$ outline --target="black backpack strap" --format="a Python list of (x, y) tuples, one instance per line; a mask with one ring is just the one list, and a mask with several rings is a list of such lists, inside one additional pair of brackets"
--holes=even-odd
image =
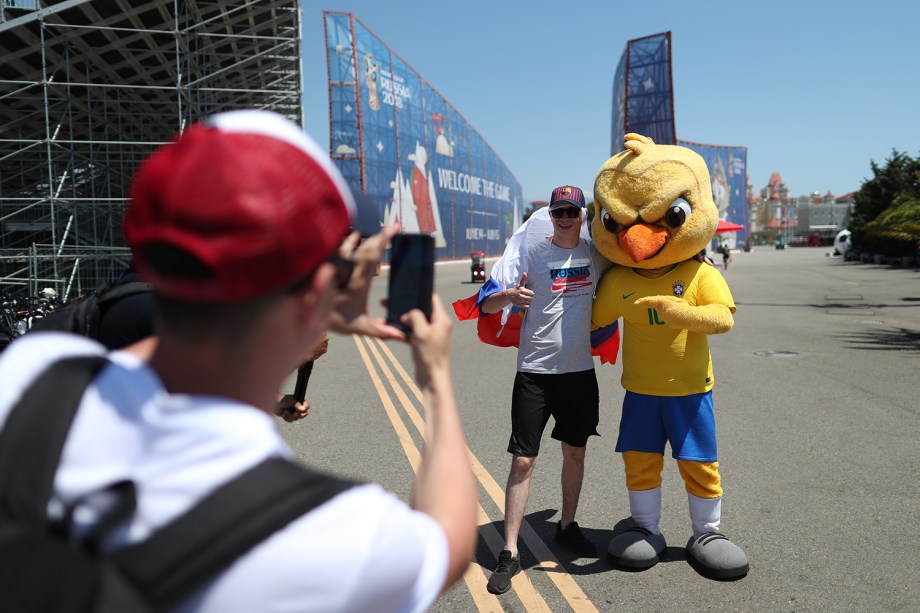
[(215, 490), (200, 503), (141, 543), (115, 551), (108, 557), (136, 587), (159, 610), (175, 606), (218, 575), (238, 558), (276, 531), (354, 485), (354, 483), (312, 471), (280, 458), (266, 460)]
[(20, 525), (42, 530), (48, 526), (47, 506), (53, 490), (54, 479), (67, 435), (75, 416), (85, 389), (108, 362), (104, 356), (81, 356), (55, 362), (26, 390), (8, 415), (0, 436), (0, 517), (16, 522)]

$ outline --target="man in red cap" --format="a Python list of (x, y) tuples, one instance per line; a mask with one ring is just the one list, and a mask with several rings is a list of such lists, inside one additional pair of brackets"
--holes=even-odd
[(551, 416), (555, 422), (551, 437), (560, 441), (563, 456), (561, 517), (556, 527), (555, 540), (581, 556), (596, 557), (596, 546), (585, 537), (575, 519), (582, 483), (586, 445), (590, 436), (595, 435), (599, 419), (599, 396), (590, 343), (590, 316), (594, 287), (610, 264), (581, 233), (586, 217), (584, 196), (579, 188), (565, 184), (553, 190), (548, 208), (553, 233), (529, 244), (521, 268), (523, 273), (519, 283), (489, 295), (479, 304), (482, 313), (495, 313), (510, 305), (524, 311), (511, 406), (511, 433), (507, 450), (513, 457), (506, 488), (504, 535), (506, 542), (487, 587), (490, 592), (500, 594), (510, 589), (512, 578), (521, 570), (517, 542), (529, 495), (530, 481), (539, 451), (543, 432)]
[[(123, 227), (140, 276), (152, 283), (157, 305), (156, 339), (142, 352), (136, 348), (107, 354), (109, 363), (86, 389), (67, 437), (51, 500), (73, 509), (74, 534), (83, 534), (100, 520), (98, 494), (117, 482), (134, 481), (138, 507), (110, 543), (115, 549), (143, 541), (187, 511), (212, 491), (268, 458), (293, 458), (270, 413), (283, 379), (299, 365), (324, 330), (406, 340), (404, 334), (367, 313), (368, 287), (382, 253), (397, 228), (387, 228), (355, 248), (358, 235), (345, 236), (355, 216), (354, 198), (334, 164), (302, 130), (278, 115), (257, 110), (223, 113), (186, 130), (175, 142), (160, 148), (138, 168)], [(450, 320), (436, 295), (430, 322), (416, 309), (405, 316), (418, 382), (427, 399), (426, 451), (416, 480), (412, 508), (372, 483), (350, 487), (293, 521), (243, 555), (195, 594), (168, 605), (188, 611), (412, 611), (425, 609), (468, 568), (475, 540), (477, 496), (453, 393), (449, 362)], [(106, 353), (86, 337), (39, 332), (11, 345), (0, 360), (0, 376), (7, 384), (0, 397), (0, 424), (23, 391), (47, 366), (67, 356)], [(353, 271), (341, 257), (353, 251)]]

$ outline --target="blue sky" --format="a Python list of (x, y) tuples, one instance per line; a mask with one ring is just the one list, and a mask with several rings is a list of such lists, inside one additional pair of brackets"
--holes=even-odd
[(329, 129), (327, 80), (322, 10), (350, 11), (440, 92), (479, 132), (521, 182), (525, 201), (546, 200), (554, 186), (571, 182), (590, 194), (597, 169), (609, 157), (613, 73), (628, 40), (671, 30), (676, 132), (681, 140), (748, 147), (748, 174), (756, 192), (768, 183), (771, 173), (778, 171), (794, 196), (830, 190), (838, 196), (857, 189), (871, 174), (870, 161), (884, 163), (894, 149), (920, 157), (920, 0), (879, 0), (856, 3), (821, 0), (754, 2), (568, 0), (492, 1), (303, 0), (303, 51), (305, 128), (328, 149)]

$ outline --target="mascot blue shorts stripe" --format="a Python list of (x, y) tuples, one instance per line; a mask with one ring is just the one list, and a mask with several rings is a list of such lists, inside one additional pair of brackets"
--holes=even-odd
[(674, 459), (704, 462), (714, 462), (718, 460), (712, 392), (670, 397), (639, 394), (627, 391), (624, 398), (616, 452), (635, 451), (664, 454), (665, 442), (670, 442)]

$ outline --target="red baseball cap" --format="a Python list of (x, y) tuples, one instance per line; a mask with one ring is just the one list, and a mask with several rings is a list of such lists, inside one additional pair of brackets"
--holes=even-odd
[[(235, 111), (216, 115), (184, 131), (173, 143), (161, 147), (142, 163), (134, 177), (130, 204), (125, 214), (124, 231), (139, 273), (152, 283), (157, 294), (198, 302), (234, 302), (256, 297), (290, 286), (307, 277), (336, 250), (355, 217), (356, 207), (352, 193), (334, 163), (303, 130), (280, 115), (266, 111)], [(151, 266), (148, 248), (163, 247), (190, 255), (205, 267), (191, 274)]]
[(568, 206), (573, 205), (577, 207), (585, 207), (585, 201), (583, 193), (580, 188), (568, 185), (564, 185), (554, 189), (551, 196), (549, 208), (552, 209), (561, 206)]

